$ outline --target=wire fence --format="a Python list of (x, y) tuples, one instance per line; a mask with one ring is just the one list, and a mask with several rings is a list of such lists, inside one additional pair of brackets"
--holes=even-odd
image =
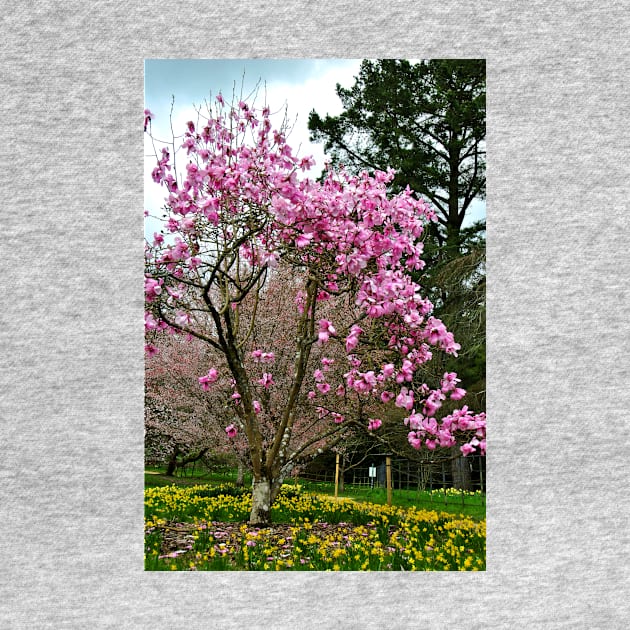
[[(485, 457), (470, 456), (466, 458), (419, 461), (391, 458), (391, 479), (393, 492), (404, 490), (407, 493), (413, 493), (414, 499), (420, 502), (469, 505), (485, 505), (486, 480), (485, 473)], [(376, 491), (386, 488), (386, 462), (385, 457), (368, 461), (365, 465), (341, 468), (339, 480), (341, 496), (345, 490)], [(236, 470), (229, 466), (209, 466), (205, 461), (191, 463), (177, 468), (174, 476), (194, 478), (204, 473), (229, 477), (232, 482), (236, 477)], [(300, 471), (296, 482), (306, 482), (310, 484), (335, 484), (336, 468), (334, 464), (314, 470)]]
[[(486, 480), (485, 475), (485, 458), (478, 457), (459, 458), (454, 465), (453, 460), (423, 461), (419, 462), (403, 459), (391, 459), (391, 468), (392, 490), (416, 491), (418, 494), (425, 493), (437, 498), (442, 497), (445, 503), (449, 503), (449, 497), (457, 496), (458, 500), (468, 496), (482, 496), (485, 505)], [(341, 487), (373, 489), (386, 487), (386, 464), (384, 459), (366, 465), (343, 469), (340, 473), (340, 483)], [(336, 470), (334, 465), (328, 468), (312, 471), (300, 472), (300, 479), (312, 483), (335, 483)]]

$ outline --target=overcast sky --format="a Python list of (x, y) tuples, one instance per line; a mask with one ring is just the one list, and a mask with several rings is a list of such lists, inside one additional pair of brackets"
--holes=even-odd
[[(337, 83), (351, 88), (360, 66), (360, 59), (216, 59), (200, 60), (148, 59), (145, 63), (145, 105), (154, 115), (151, 125), (153, 135), (157, 138), (171, 141), (170, 118), (171, 104), (174, 97), (173, 126), (176, 135), (181, 135), (188, 120), (196, 120), (195, 106), (199, 107), (216, 96), (220, 91), (229, 103), (233, 94), (248, 96), (259, 84), (259, 91), (256, 103), (261, 106), (266, 101), (272, 111), (283, 111), (286, 105), (289, 119), (295, 125), (288, 138), (289, 145), (294, 148), (299, 156), (313, 155), (316, 165), (307, 174), (314, 179), (323, 169), (324, 160), (323, 145), (309, 143), (308, 114), (313, 109), (323, 117), (327, 114), (338, 115), (343, 109), (334, 89)], [(152, 145), (145, 133), (145, 208), (155, 215), (163, 204), (165, 189), (153, 183), (150, 174), (155, 165)], [(160, 228), (151, 220), (146, 220), (145, 233), (150, 236)], [(474, 218), (481, 218), (485, 213), (485, 203), (480, 203), (475, 207)], [(282, 120), (279, 114), (278, 126)]]

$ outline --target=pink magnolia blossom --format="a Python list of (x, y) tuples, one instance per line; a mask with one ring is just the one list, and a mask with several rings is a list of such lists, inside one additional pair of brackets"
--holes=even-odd
[(321, 344), (327, 343), (330, 337), (329, 333), (326, 331), (320, 331), (318, 334), (318, 343)]
[(368, 426), (368, 430), (371, 431), (376, 430), (381, 427), (382, 423), (383, 422), (379, 419), (369, 419)]
[(203, 260), (199, 257), (194, 256), (196, 257), (191, 257), (186, 260), (186, 264), (190, 269), (195, 270), (201, 265), (202, 261)]
[(385, 378), (389, 378), (393, 375), (395, 370), (395, 366), (393, 364), (389, 363), (389, 364), (384, 365), (382, 369), (382, 374)]
[(145, 297), (147, 302), (152, 302), (161, 294), (163, 281), (162, 279), (156, 280), (152, 278), (145, 278)]
[(328, 371), (333, 364), (335, 363), (335, 360), (330, 358), (324, 357), (321, 360), (323, 367), (324, 372)]
[(296, 239), (295, 243), (296, 243), (297, 248), (301, 249), (309, 245), (313, 238), (313, 234), (299, 234)]
[(359, 335), (364, 331), (357, 325), (353, 325), (350, 330), (350, 332), (346, 339), (345, 348), (346, 346), (346, 352), (350, 353), (354, 349), (356, 348), (359, 342)]
[(323, 394), (325, 394), (329, 392), (331, 387), (329, 383), (318, 383), (316, 384), (316, 388)]
[(191, 318), (189, 314), (185, 312), (181, 311), (179, 311), (176, 316), (174, 321), (176, 325), (181, 326), (185, 326), (191, 323)]
[(146, 133), (148, 125), (151, 121), (154, 116), (154, 114), (148, 109), (144, 109), (144, 130)]
[(429, 416), (434, 416), (437, 411), (442, 405), (442, 401), (444, 398), (444, 394), (439, 390), (435, 390), (426, 398), (424, 403), (423, 410), (424, 415)]
[(264, 352), (259, 349), (255, 349), (257, 350), (252, 351), (251, 355), (255, 362), (264, 364), (269, 363), (273, 363), (275, 359), (275, 355), (274, 352)]
[(418, 430), (422, 426), (423, 418), (421, 414), (416, 413), (412, 413), (409, 417), (404, 420), (405, 425), (409, 426), (413, 430)]
[(453, 372), (449, 373), (444, 373), (443, 377), (441, 381), (441, 388), (444, 393), (446, 393), (454, 389), (460, 381), (456, 373)]
[(386, 390), (381, 393), (380, 398), (383, 403), (388, 403), (395, 398), (395, 395), (391, 392)]
[(336, 330), (330, 321), (326, 320), (320, 320), (319, 324), (318, 343), (322, 344), (327, 342), (331, 336), (336, 336)]
[(422, 445), (422, 439), (418, 437), (415, 431), (411, 431), (408, 435), (408, 441), (412, 447), (416, 449), (420, 449)]
[(147, 331), (152, 330), (156, 330), (157, 329), (159, 325), (158, 321), (154, 318), (153, 314), (149, 312), (145, 313), (145, 330)]
[(400, 384), (404, 382), (411, 382), (413, 379), (414, 367), (411, 361), (404, 359), (402, 365), (398, 374), (396, 377), (396, 382)]
[(228, 437), (230, 438), (234, 438), (238, 435), (238, 430), (234, 424), (231, 424), (226, 427), (225, 431)]
[(214, 368), (211, 368), (207, 375), (198, 378), (199, 383), (200, 383), (204, 391), (208, 391), (210, 384), (215, 383), (218, 379), (218, 370)]
[(409, 390), (405, 387), (403, 387), (397, 397), (395, 403), (397, 407), (404, 408), (407, 410), (413, 409), (414, 403), (414, 394), (413, 390)]
[(315, 160), (311, 157), (313, 156), (307, 156), (303, 158), (300, 161), (299, 165), (300, 169), (304, 171), (309, 169), (313, 166), (315, 165)]
[(273, 385), (275, 385), (272, 374), (270, 373), (264, 372), (262, 378), (257, 381), (258, 383), (267, 389), (268, 389)]
[(362, 393), (368, 393), (374, 390), (377, 384), (377, 380), (373, 371), (369, 371), (364, 373), (357, 373), (355, 377), (352, 378), (352, 386), (355, 391)]
[(456, 442), (454, 433), (463, 432), (467, 433), (474, 432), (473, 436), (460, 446), (460, 450), (464, 456), (476, 451), (483, 455), (486, 451), (485, 430), (486, 421), (485, 413), (474, 414), (465, 406), (439, 421), (434, 418), (422, 418), (418, 416), (411, 416), (405, 421), (413, 430), (408, 435), (408, 441), (415, 448), (421, 448), (423, 443), (431, 451), (439, 446), (445, 448), (453, 446)]
[[(166, 287), (166, 291), (169, 296), (167, 299), (167, 304), (170, 306), (175, 306), (176, 302), (182, 298), (184, 294), (184, 286), (179, 286), (177, 287)], [(179, 311), (178, 315), (181, 313)]]
[(427, 323), (427, 333), (426, 338), (429, 343), (433, 345), (437, 345), (445, 336), (447, 333), (446, 327), (444, 325), (440, 320), (433, 317), (430, 317)]
[(460, 344), (455, 342), (453, 334), (449, 332), (445, 337), (443, 342), (441, 346), (446, 353), (451, 354), (456, 357), (458, 356), (458, 352), (461, 348)]

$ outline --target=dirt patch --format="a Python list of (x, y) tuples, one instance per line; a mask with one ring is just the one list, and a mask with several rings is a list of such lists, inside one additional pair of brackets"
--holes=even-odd
[[(275, 523), (265, 528), (253, 527), (242, 523), (222, 522), (213, 522), (196, 524), (173, 522), (151, 528), (147, 531), (162, 531), (162, 540), (159, 557), (175, 557), (191, 551), (195, 543), (195, 536), (209, 536), (209, 546), (214, 546), (216, 552), (233, 557), (239, 552), (243, 544), (264, 544), (278, 549), (281, 554), (291, 555), (291, 549), (295, 541), (296, 528), (300, 530), (301, 539), (310, 538), (310, 543), (328, 540), (341, 545), (350, 538), (368, 537), (373, 525), (360, 526), (347, 523), (330, 523), (316, 522), (303, 526), (292, 524)], [(397, 528), (391, 527), (390, 535)]]

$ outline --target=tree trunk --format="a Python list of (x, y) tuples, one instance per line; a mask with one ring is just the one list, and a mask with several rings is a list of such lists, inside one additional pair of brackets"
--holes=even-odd
[(244, 467), (243, 463), (239, 460), (238, 462), (237, 477), (235, 484), (238, 487), (243, 487), (244, 485)]
[(461, 221), (459, 217), (459, 155), (460, 151), (457, 142), (457, 135), (455, 134), (452, 139), (449, 149), (449, 171), (448, 214), (447, 235), (446, 250), (447, 258), (450, 259), (457, 257), (459, 253)]
[(176, 445), (168, 462), (167, 469), (165, 474), (168, 476), (174, 476), (176, 470), (178, 465), (177, 458), (179, 453), (179, 449)]
[[(460, 490), (471, 490), (470, 460), (462, 455), (451, 460), (451, 469), (453, 481), (453, 487)], [(457, 447), (454, 447), (454, 455), (457, 451)]]
[(345, 455), (342, 454), (340, 458), (339, 482), (339, 492), (342, 493), (344, 492), (344, 486), (345, 464)]
[(252, 507), (250, 515), (249, 524), (257, 526), (265, 526), (269, 525), (271, 521), (272, 485), (268, 479), (263, 478), (257, 481), (254, 479), (252, 491)]
[(181, 453), (180, 448), (176, 447), (175, 448), (169, 461), (166, 475), (173, 476), (177, 468), (182, 467), (189, 463), (199, 461), (209, 449), (205, 448), (198, 452), (184, 457), (179, 461), (177, 461), (177, 455)]

